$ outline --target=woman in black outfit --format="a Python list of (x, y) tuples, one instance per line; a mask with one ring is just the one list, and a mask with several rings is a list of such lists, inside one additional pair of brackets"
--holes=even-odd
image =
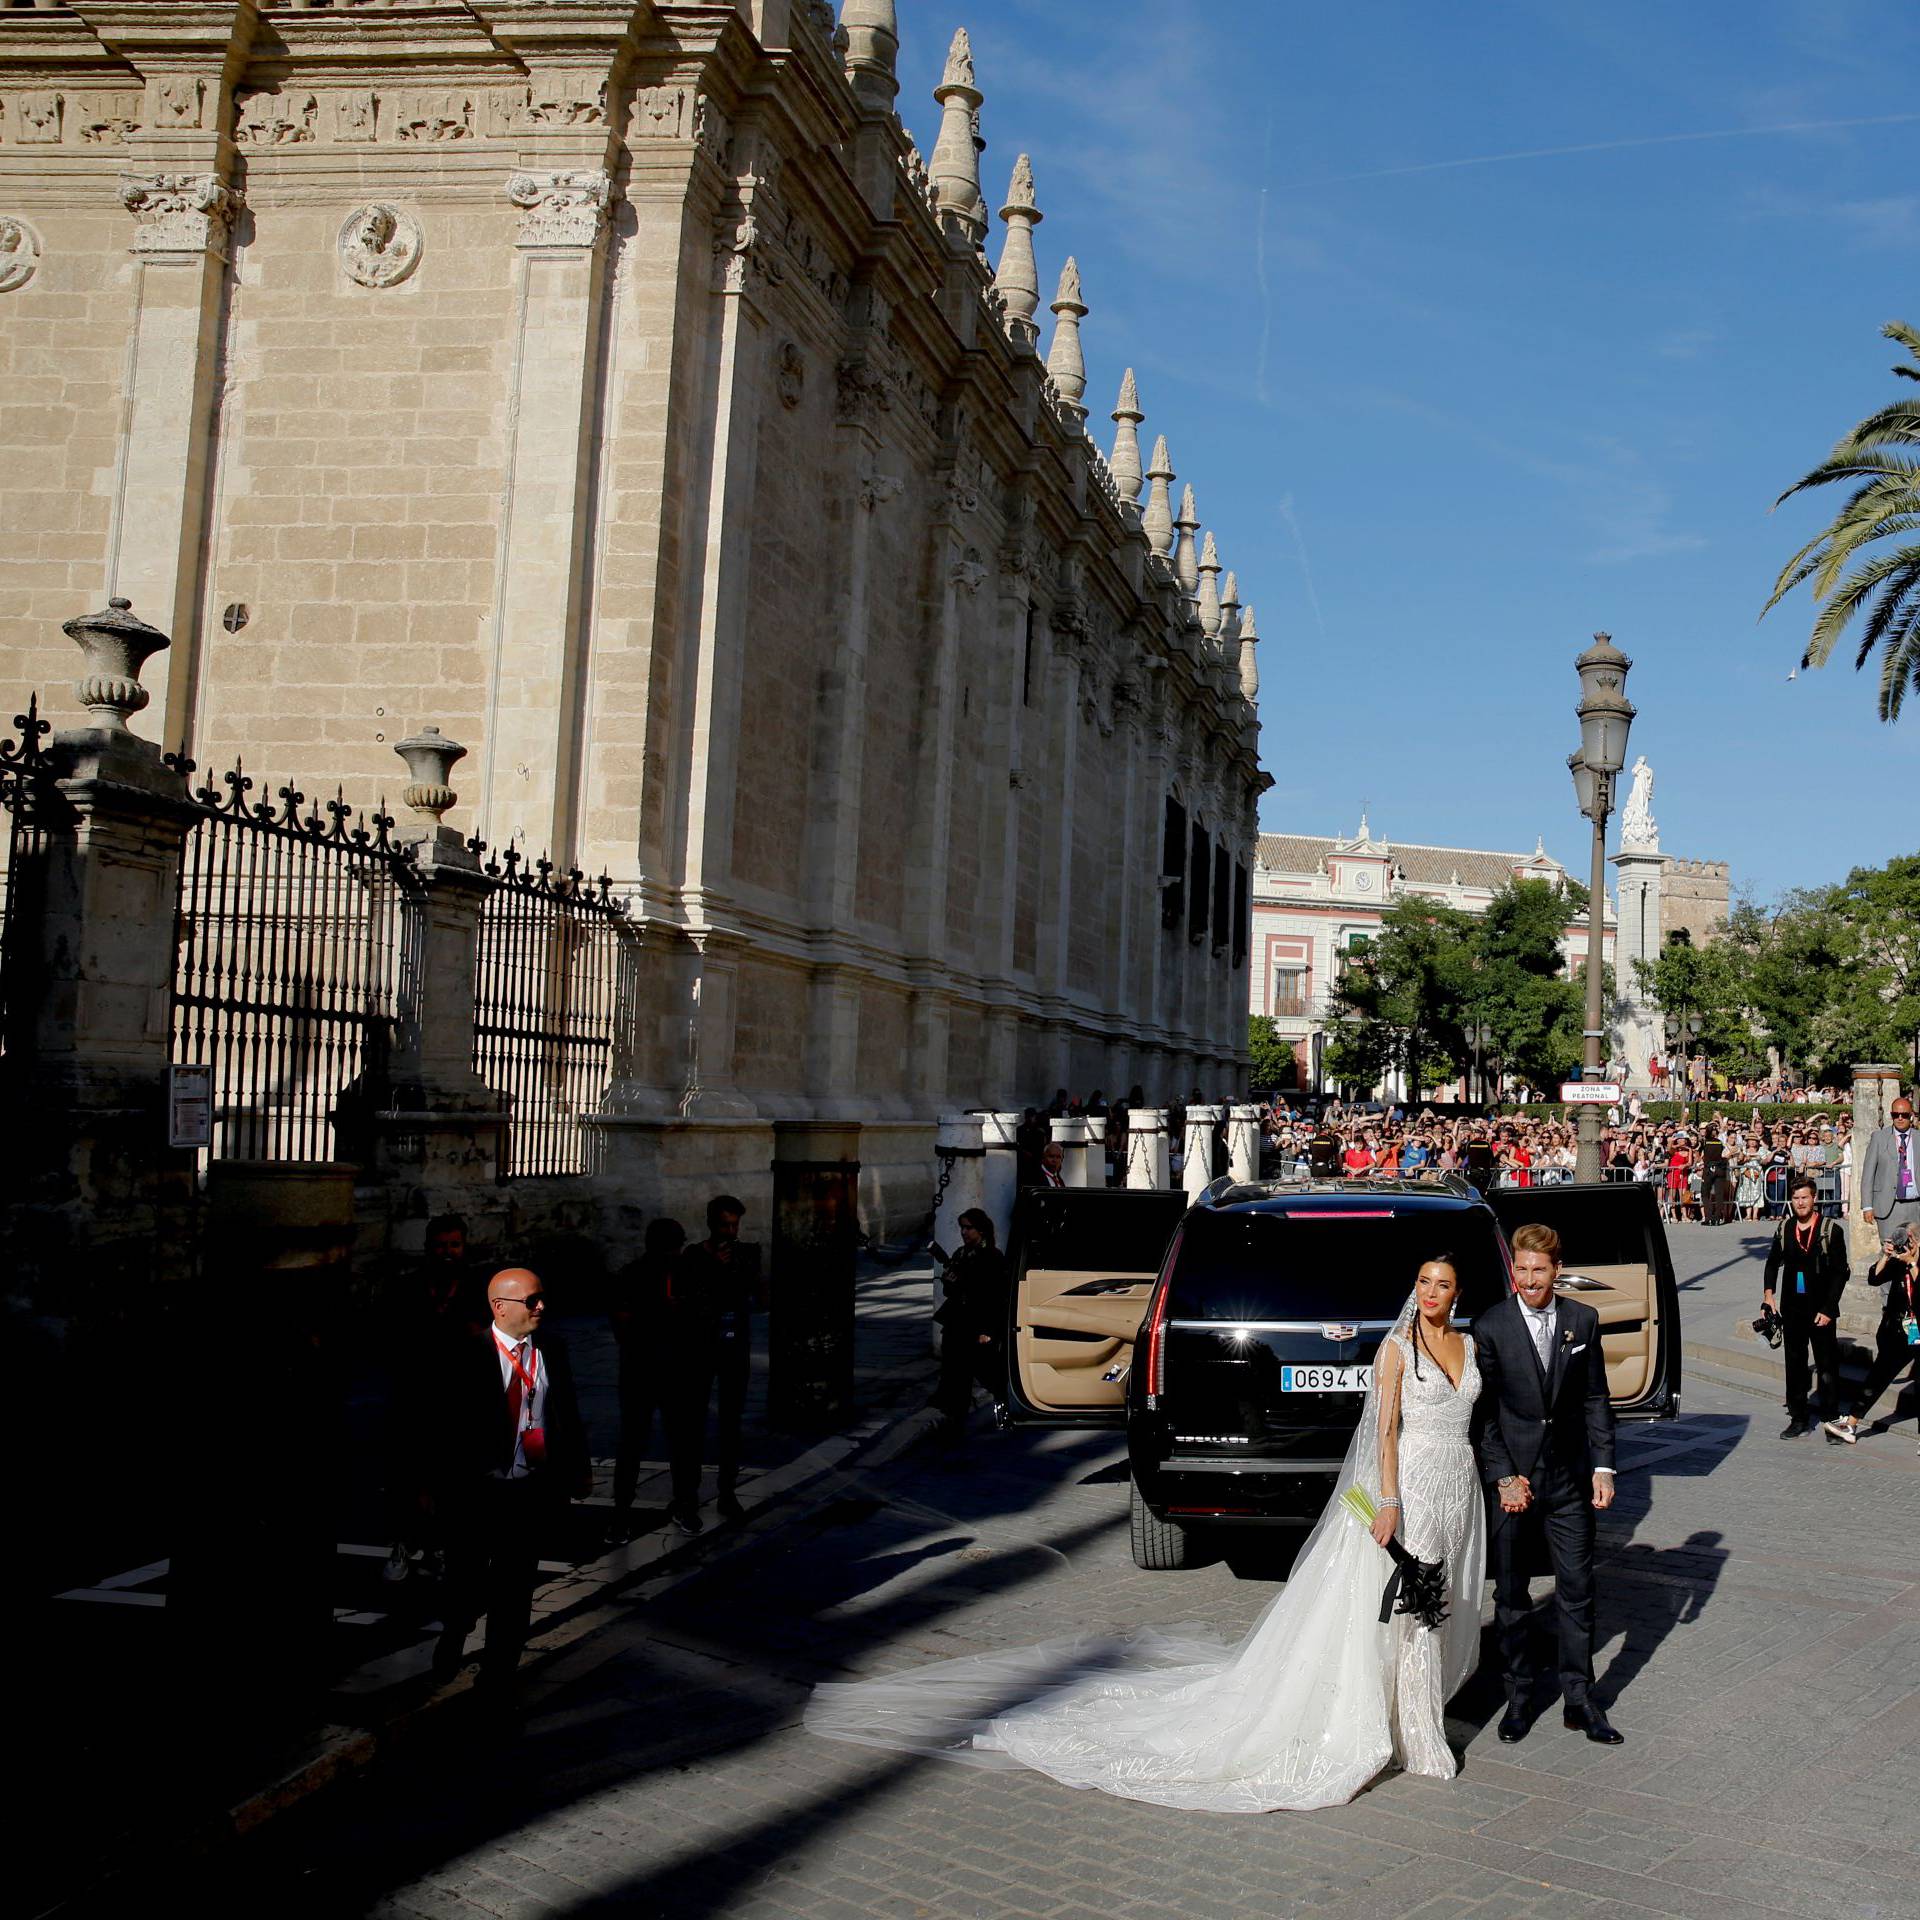
[(1888, 1288), (1878, 1331), (1876, 1356), (1851, 1412), (1823, 1423), (1830, 1442), (1857, 1443), (1860, 1422), (1883, 1392), (1920, 1353), (1920, 1281), (1915, 1278), (1920, 1265), (1920, 1244), (1911, 1225), (1898, 1229), (1894, 1244), (1883, 1248), (1881, 1258), (1867, 1275), (1869, 1285)]
[(958, 1426), (966, 1420), (976, 1379), (998, 1398), (1002, 1393), (1002, 1351), (1008, 1311), (1006, 1261), (997, 1247), (993, 1220), (981, 1209), (968, 1209), (959, 1216), (960, 1245), (942, 1273), (943, 1302), (933, 1317), (942, 1329), (940, 1378), (933, 1405)]

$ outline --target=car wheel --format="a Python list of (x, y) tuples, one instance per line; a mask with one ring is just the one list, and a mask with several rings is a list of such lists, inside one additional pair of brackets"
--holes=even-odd
[(1132, 1555), (1136, 1566), (1144, 1570), (1184, 1570), (1200, 1565), (1202, 1558), (1188, 1530), (1174, 1521), (1158, 1519), (1146, 1504), (1136, 1482), (1129, 1481), (1129, 1512)]

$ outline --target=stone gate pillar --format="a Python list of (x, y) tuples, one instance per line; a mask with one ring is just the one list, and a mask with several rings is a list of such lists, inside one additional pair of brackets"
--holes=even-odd
[(1260, 1154), (1260, 1108), (1253, 1105), (1234, 1105), (1230, 1112), (1228, 1138), (1229, 1174), (1237, 1183), (1250, 1183), (1258, 1179)]
[(982, 1206), (994, 1221), (998, 1246), (1003, 1252), (1008, 1248), (1012, 1215), (1018, 1188), (1017, 1134), (1022, 1115), (1015, 1111), (995, 1111), (980, 1115), (983, 1149)]
[(1135, 1107), (1130, 1109), (1125, 1186), (1137, 1189), (1163, 1189), (1171, 1186), (1165, 1111), (1155, 1108)]

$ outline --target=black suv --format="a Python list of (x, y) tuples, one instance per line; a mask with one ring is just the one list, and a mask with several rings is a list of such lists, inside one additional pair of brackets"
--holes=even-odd
[(1058, 1189), (1022, 1193), (1008, 1247), (1014, 1275), (1006, 1420), (1014, 1424), (1127, 1429), (1134, 1559), (1144, 1568), (1195, 1565), (1203, 1529), (1308, 1522), (1321, 1511), (1352, 1433), (1377, 1347), (1427, 1258), (1448, 1253), (1462, 1281), (1458, 1314), (1463, 1325), (1509, 1290), (1510, 1266), (1505, 1230), (1535, 1219), (1559, 1230), (1565, 1250), (1561, 1289), (1597, 1307), (1616, 1416), (1629, 1419), (1670, 1418), (1678, 1409), (1679, 1337), (1674, 1277), (1652, 1189), (1641, 1185), (1497, 1190), (1485, 1200), (1461, 1180), (1220, 1182), (1190, 1211), (1180, 1193)]

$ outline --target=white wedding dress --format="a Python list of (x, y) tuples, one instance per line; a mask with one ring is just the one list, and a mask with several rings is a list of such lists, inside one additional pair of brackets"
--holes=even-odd
[(1313, 1809), (1347, 1802), (1391, 1762), (1422, 1775), (1451, 1778), (1457, 1767), (1444, 1730), (1444, 1704), (1475, 1668), (1485, 1553), (1485, 1505), (1468, 1432), (1480, 1380), (1470, 1337), (1457, 1390), (1428, 1353), (1414, 1371), (1408, 1306), (1390, 1336), (1402, 1349), (1398, 1458), (1402, 1542), (1417, 1556), (1446, 1564), (1449, 1618), (1435, 1631), (1402, 1614), (1378, 1619), (1393, 1561), (1338, 1499), (1350, 1484), (1379, 1489), (1380, 1392), (1371, 1392), (1336, 1490), (1282, 1588), (1235, 1650), (1189, 1627), (980, 1654), (877, 1679), (817, 1688), (804, 1717), (808, 1729), (827, 1737), (986, 1765), (1032, 1768), (1066, 1784), (1182, 1809), (1234, 1812)]

